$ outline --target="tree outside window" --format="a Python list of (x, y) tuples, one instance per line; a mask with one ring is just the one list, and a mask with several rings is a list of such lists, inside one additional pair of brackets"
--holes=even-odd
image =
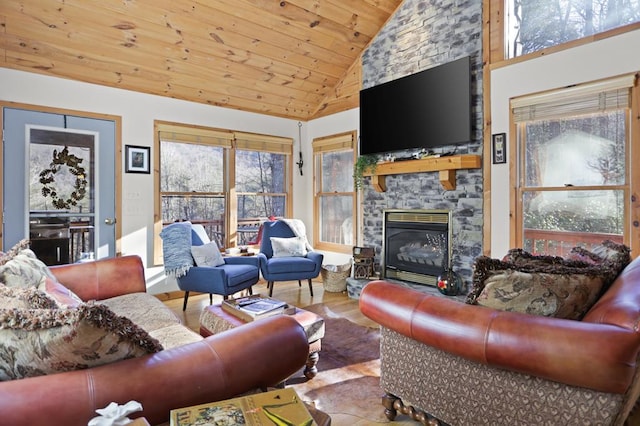
[(292, 140), (286, 138), (162, 122), (157, 122), (156, 152), (158, 156), (156, 215), (158, 219), (155, 228), (154, 260), (160, 264), (162, 257), (159, 233), (163, 226), (176, 221), (188, 221), (203, 225), (210, 239), (216, 242), (220, 248), (249, 243), (256, 235), (260, 222), (270, 216), (286, 216), (289, 210), (289, 180)]
[(628, 150), (630, 111), (630, 91), (628, 87), (591, 93), (568, 94), (566, 98), (559, 96), (550, 102), (524, 101), (526, 105), (514, 107), (514, 118), (517, 124), (518, 152), (522, 153), (519, 163), (517, 244), (530, 252), (564, 256), (573, 246), (590, 246), (608, 239), (621, 243), (629, 240), (629, 177)]
[(589, 0), (585, 1), (563, 0), (512, 0), (507, 2), (506, 37), (505, 45), (507, 58), (512, 58), (531, 53), (550, 47), (617, 28), (640, 21), (640, 0)]
[(353, 132), (320, 138), (313, 141), (314, 159), (315, 192), (316, 234), (318, 238), (316, 246), (336, 251), (350, 253), (355, 242), (355, 195), (353, 178), (354, 158), (354, 144), (355, 136)]

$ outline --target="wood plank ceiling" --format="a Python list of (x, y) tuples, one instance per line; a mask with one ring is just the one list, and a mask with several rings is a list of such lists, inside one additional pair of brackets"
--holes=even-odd
[(1, 52), (0, 66), (174, 98), (305, 121), (358, 106), (358, 93), (361, 86), (360, 55), (403, 0), (46, 0), (0, 0)]

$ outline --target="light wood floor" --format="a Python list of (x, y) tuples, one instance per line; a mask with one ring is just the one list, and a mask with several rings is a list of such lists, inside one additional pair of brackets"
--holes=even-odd
[[(310, 297), (308, 285), (304, 280), (300, 288), (297, 281), (290, 282), (276, 282), (274, 288), (273, 297), (301, 308), (314, 304), (323, 303), (327, 309), (335, 314), (363, 326), (376, 327), (377, 325), (362, 314), (359, 309), (357, 300), (351, 299), (344, 293), (325, 292), (321, 281), (314, 281), (313, 286), (314, 296)], [(163, 300), (165, 304), (173, 310), (182, 320), (184, 324), (196, 332), (199, 332), (199, 317), (201, 312), (209, 303), (209, 295), (190, 295), (186, 311), (182, 311), (183, 300), (181, 293), (178, 298)], [(349, 415), (332, 414), (332, 426), (339, 426), (344, 425), (357, 426), (371, 425), (373, 422)], [(418, 423), (410, 420), (405, 416), (398, 416), (396, 421), (384, 423), (390, 425), (417, 425)], [(253, 294), (259, 293), (263, 295), (269, 295), (265, 282), (261, 282), (253, 287)], [(220, 303), (223, 297), (214, 295), (213, 302)], [(374, 409), (383, 410), (382, 404)], [(158, 297), (163, 299), (162, 294)]]

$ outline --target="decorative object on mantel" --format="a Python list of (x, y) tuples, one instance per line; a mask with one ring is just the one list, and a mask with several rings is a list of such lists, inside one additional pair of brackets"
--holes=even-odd
[(465, 169), (475, 169), (481, 167), (482, 160), (480, 155), (470, 154), (465, 154), (461, 155), (454, 155), (442, 156), (434, 158), (430, 157), (422, 159), (402, 161), (396, 161), (388, 163), (381, 163), (377, 164), (373, 171), (367, 170), (363, 171), (362, 176), (372, 176), (372, 184), (375, 190), (379, 192), (386, 192), (386, 186), (385, 179), (387, 175), (439, 171), (439, 180), (444, 189), (449, 190), (454, 190), (456, 186), (456, 170)]
[(379, 158), (375, 155), (360, 155), (357, 159), (354, 165), (354, 172), (353, 176), (354, 180), (354, 184), (356, 191), (362, 189), (363, 185), (363, 179), (365, 175), (373, 175), (377, 169)]
[[(42, 185), (41, 193), (45, 197), (50, 197), (55, 208), (67, 210), (76, 205), (85, 197), (87, 182), (84, 168), (80, 164), (84, 160), (70, 153), (66, 145), (62, 151), (53, 150), (53, 157), (48, 169), (42, 170), (39, 174), (39, 180)], [(65, 198), (59, 194), (55, 186), (55, 176), (60, 171), (63, 166), (67, 167), (69, 172), (75, 177), (74, 189), (69, 196)]]

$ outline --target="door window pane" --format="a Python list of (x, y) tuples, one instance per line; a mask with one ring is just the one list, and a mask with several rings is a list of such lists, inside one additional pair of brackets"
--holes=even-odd
[(70, 131), (39, 128), (31, 128), (29, 132), (29, 172), (28, 176), (29, 194), (29, 234), (32, 250), (48, 265), (72, 263), (83, 260), (95, 259), (95, 214), (94, 210), (95, 178), (95, 135)]

